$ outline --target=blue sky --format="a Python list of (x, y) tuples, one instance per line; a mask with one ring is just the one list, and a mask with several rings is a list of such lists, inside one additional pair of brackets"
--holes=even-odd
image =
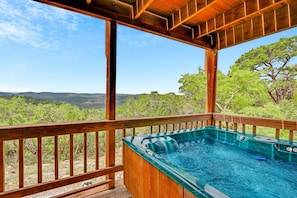
[[(0, 63), (1, 70), (0, 91), (7, 91), (11, 92), (28, 91), (41, 92), (45, 91), (58, 92), (105, 93), (106, 86), (105, 31), (105, 21), (41, 4), (30, 0), (0, 0), (0, 52), (1, 56)], [(160, 93), (178, 92), (179, 85), (178, 81), (182, 74), (197, 72), (197, 68), (204, 65), (204, 50), (202, 49), (122, 26), (118, 24), (117, 73), (117, 93), (149, 93), (156, 90)], [(289, 37), (297, 35), (297, 28), (263, 38), (219, 51), (219, 70), (226, 73), (231, 65), (244, 53), (256, 47), (278, 41), (281, 37)]]

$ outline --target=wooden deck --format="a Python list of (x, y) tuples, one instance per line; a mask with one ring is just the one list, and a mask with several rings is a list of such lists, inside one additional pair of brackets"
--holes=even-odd
[(99, 186), (94, 185), (90, 185), (90, 186), (78, 189), (79, 190), (63, 193), (60, 192), (63, 191), (67, 191), (67, 188), (59, 189), (61, 190), (56, 189), (39, 193), (33, 195), (27, 196), (25, 197), (28, 198), (50, 197), (55, 198), (78, 198), (76, 197), (85, 198), (98, 198), (96, 197), (105, 198), (132, 198), (132, 196), (123, 183), (123, 182), (122, 178), (121, 180), (116, 180), (115, 183), (115, 188), (111, 189), (108, 189), (107, 185)]
[(123, 180), (117, 180), (115, 184), (115, 188), (111, 189), (108, 189), (106, 185), (104, 186), (97, 187), (93, 187), (91, 186), (82, 191), (69, 194), (66, 194), (62, 195), (56, 197), (58, 198), (72, 198), (76, 197), (91, 198), (98, 198), (96, 197), (105, 198), (132, 198), (132, 196), (123, 183)]

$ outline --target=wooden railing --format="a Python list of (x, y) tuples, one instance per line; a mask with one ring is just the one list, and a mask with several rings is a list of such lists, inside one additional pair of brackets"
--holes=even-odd
[[(41, 125), (29, 125), (0, 127), (0, 196), (7, 197), (19, 197), (33, 194), (77, 183), (96, 178), (102, 178), (96, 184), (92, 184), (92, 187), (113, 183), (114, 178), (106, 177), (107, 175), (114, 174), (123, 170), (121, 155), (116, 156), (115, 152), (107, 152), (104, 150), (109, 148), (111, 143), (121, 153), (121, 139), (126, 136), (154, 133), (169, 131), (189, 129), (202, 127), (206, 125), (213, 125), (230, 130), (236, 130), (257, 135), (269, 135), (278, 138), (286, 139), (290, 141), (296, 141), (297, 121), (259, 118), (218, 114), (199, 114), (197, 115), (192, 115), (161, 117), (103, 121), (98, 121), (67, 123), (60, 123)], [(5, 149), (6, 144), (13, 140), (17, 146), (17, 164), (15, 165), (17, 168), (17, 186), (12, 189), (6, 181), (10, 179), (5, 170), (6, 165), (7, 152)], [(25, 172), (27, 171), (25, 165), (26, 157), (25, 153), (26, 141), (33, 140), (36, 144), (36, 183), (27, 185), (25, 181), (28, 176)], [(67, 160), (69, 160), (68, 173), (63, 175), (59, 173), (61, 160), (59, 156), (60, 147), (59, 140), (63, 138), (67, 139), (69, 154)], [(53, 151), (51, 158), (53, 158), (53, 173), (52, 179), (44, 181), (44, 157), (50, 157), (43, 154), (44, 146), (51, 147)], [(82, 150), (81, 164), (82, 168), (81, 172), (76, 171), (74, 151), (75, 139), (78, 135), (82, 136)], [(93, 138), (94, 162), (93, 167), (89, 168), (91, 159), (88, 155), (90, 145), (89, 138)], [(106, 157), (114, 159), (118, 157), (118, 161), (114, 166), (106, 166)], [(115, 139), (106, 141), (106, 134), (116, 132)], [(53, 138), (52, 145), (44, 145), (45, 138)]]
[(297, 120), (284, 120), (278, 119), (260, 118), (241, 116), (231, 115), (217, 114), (213, 114), (213, 118), (212, 125), (222, 128), (230, 129), (231, 130), (240, 131), (244, 133), (246, 132), (250, 133), (254, 135), (261, 135), (273, 137), (279, 139), (279, 138), (291, 141), (297, 141)]
[[(115, 178), (111, 179), (106, 175), (114, 174), (123, 170), (123, 165), (121, 159), (115, 165), (111, 166), (102, 165), (101, 161), (105, 162), (106, 157), (116, 159), (115, 152), (108, 152), (103, 150), (111, 148), (110, 145), (121, 145), (121, 139), (126, 136), (169, 131), (202, 127), (212, 121), (212, 114), (199, 114), (197, 115), (173, 116), (167, 117), (145, 118), (121, 120), (96, 121), (68, 123), (62, 123), (35, 125), (10, 126), (0, 127), (0, 196), (5, 197), (19, 197), (29, 195), (88, 180), (100, 177), (100, 181), (92, 185), (92, 187), (113, 183)], [(13, 189), (6, 183), (7, 179), (11, 179), (5, 172), (7, 154), (5, 150), (5, 146), (9, 141), (13, 141), (17, 147), (17, 164), (15, 164), (18, 178), (13, 178), (18, 181), (18, 185)], [(26, 184), (26, 171), (25, 163), (26, 157), (25, 153), (26, 141), (30, 140), (36, 143), (36, 153), (32, 152), (36, 155), (36, 182), (33, 184)], [(67, 140), (69, 152), (69, 169), (67, 174), (61, 175), (59, 166), (61, 162), (59, 155), (60, 148), (59, 140), (63, 138)], [(79, 135), (83, 136), (81, 144), (83, 144), (82, 159), (83, 169), (81, 173), (76, 173), (75, 158), (74, 153), (75, 137)], [(44, 173), (44, 158), (53, 158), (53, 178), (48, 181), (44, 181), (43, 177)], [(94, 167), (90, 171), (88, 167), (90, 159), (88, 155), (89, 147), (88, 137), (95, 138), (93, 148), (95, 151)], [(45, 146), (53, 148), (53, 156), (43, 155), (43, 149)], [(116, 139), (105, 141), (106, 133), (114, 133), (113, 132), (117, 134)], [(44, 145), (45, 138), (53, 138), (52, 145)], [(100, 149), (104, 151), (107, 156), (101, 155)]]

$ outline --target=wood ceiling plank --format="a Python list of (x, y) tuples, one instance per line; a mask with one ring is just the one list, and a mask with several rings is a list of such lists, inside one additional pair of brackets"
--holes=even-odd
[(249, 0), (247, 1), (242, 3), (235, 8), (232, 9), (224, 13), (223, 12), (223, 17), (220, 15), (214, 17), (215, 21), (216, 21), (220, 22), (216, 24), (216, 28), (212, 30), (203, 30), (204, 27), (205, 29), (205, 24), (200, 24), (198, 29), (201, 29), (201, 34), (196, 35), (198, 39), (199, 38), (211, 33), (229, 29), (231, 27), (244, 23), (244, 22), (257, 17), (263, 13), (265, 13), (279, 8), (282, 7), (290, 2), (291, 1), (284, 0), (280, 0), (276, 2), (274, 2), (271, 0), (260, 1), (260, 5), (255, 4), (255, 0)]
[(215, 20), (215, 29), (216, 29), (224, 25), (225, 25), (225, 19), (223, 14), (221, 14), (214, 18)]
[(235, 43), (235, 38), (233, 28), (229, 28), (231, 29), (226, 30), (227, 46), (233, 46)]
[(151, 4), (154, 0), (136, 0), (136, 2), (134, 6), (135, 6), (134, 11), (135, 9), (135, 17), (133, 18), (137, 19)]
[(243, 31), (244, 39), (243, 37), (244, 41), (246, 41), (252, 39), (252, 30), (251, 32), (252, 28), (252, 21), (250, 20), (248, 21), (247, 22), (243, 24)]
[(264, 28), (265, 34), (273, 33), (276, 29), (274, 17), (275, 13), (274, 11), (270, 11), (270, 12), (264, 14), (264, 22), (265, 20)]
[[(288, 12), (289, 10), (287, 6), (285, 7), (283, 7), (276, 10), (277, 30), (281, 30), (286, 28), (289, 27), (289, 22), (290, 18), (288, 16)], [(296, 12), (295, 14), (297, 14)]]
[[(190, 0), (190, 1), (175, 12), (172, 15), (172, 25), (170, 28), (170, 30), (172, 30), (181, 25), (192, 18), (199, 14), (203, 13), (206, 9), (210, 7), (217, 2), (212, 0), (213, 1), (207, 0), (209, 1), (201, 0)], [(191, 7), (191, 10), (187, 9), (187, 8)], [(196, 10), (195, 11), (195, 12), (192, 11)]]
[[(173, 15), (171, 14), (177, 11), (177, 10), (187, 3), (188, 3), (189, 0), (156, 0), (154, 1), (153, 1), (148, 10), (154, 12), (154, 13), (162, 15), (164, 17), (170, 17)], [(123, 0), (125, 1), (127, 0)]]
[(241, 5), (234, 8), (224, 13), (225, 17), (225, 24), (229, 24), (238, 19), (242, 18), (246, 16), (245, 13), (245, 4), (241, 4)]
[(261, 0), (257, 1), (259, 2), (259, 9), (262, 9), (269, 6), (269, 5), (273, 4), (273, 0)]
[(258, 6), (256, 2), (255, 4), (255, 1), (245, 1), (247, 2), (243, 2), (245, 3), (246, 15), (249, 15), (257, 11), (258, 10)]
[[(218, 40), (219, 42), (218, 49), (222, 49), (228, 47), (241, 43), (257, 38), (261, 37), (287, 29), (297, 26), (297, 17), (295, 13), (297, 13), (297, 2), (295, 2), (279, 8), (278, 9), (267, 12), (263, 15), (261, 15), (242, 24), (242, 39), (237, 35), (240, 31), (237, 26), (229, 28), (228, 30), (224, 30), (218, 33)], [(235, 30), (235, 39), (234, 43), (232, 43), (232, 30)], [(295, 19), (291, 18), (295, 16)], [(294, 20), (294, 24), (292, 23)]]
[(235, 26), (234, 29), (235, 43), (239, 43), (243, 42), (243, 28), (242, 24)]
[(252, 37), (255, 38), (260, 37), (260, 36), (264, 35), (263, 30), (263, 23), (262, 16), (259, 16), (253, 19), (252, 20), (252, 34), (253, 32)]
[(295, 3), (292, 3), (289, 5), (290, 15), (289, 14), (290, 20), (290, 27), (292, 26), (296, 26), (297, 24), (297, 13), (296, 15), (297, 11), (297, 2), (293, 2)]

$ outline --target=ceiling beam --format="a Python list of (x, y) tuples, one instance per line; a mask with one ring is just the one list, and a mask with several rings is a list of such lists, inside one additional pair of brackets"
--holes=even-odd
[(282, 7), (272, 10), (247, 21), (234, 27), (231, 27), (225, 30), (223, 30), (216, 34), (217, 36), (217, 49), (221, 49), (236, 45), (247, 41), (265, 36), (281, 31), (294, 27), (297, 27), (297, 1), (293, 2), (292, 2)]
[(209, 20), (204, 23), (198, 25), (196, 38), (200, 38), (204, 36), (208, 35), (214, 32), (218, 32), (229, 29), (229, 28), (245, 22), (245, 21), (249, 21), (250, 19), (255, 18), (264, 13), (272, 11), (284, 6), (284, 5), (288, 4), (291, 0), (283, 0), (275, 1), (271, 0), (269, 1), (265, 1), (257, 0), (257, 4), (255, 4), (255, 0), (247, 0), (242, 3), (236, 7), (228, 11)]
[(204, 11), (213, 4), (217, 2), (215, 1), (211, 1), (209, 4), (207, 0), (200, 1), (202, 0), (190, 0), (189, 2), (179, 9), (173, 13), (172, 14), (172, 21), (171, 25), (170, 30), (172, 30), (189, 20)]
[(208, 39), (204, 37), (196, 40), (194, 31), (195, 32), (194, 28), (189, 27), (182, 25), (178, 27), (171, 31), (168, 28), (168, 19), (148, 11), (143, 12), (137, 19), (134, 19), (133, 12), (133, 6), (120, 1), (100, 0), (37, 0), (33, 0), (35, 1), (73, 11), (90, 16), (98, 18), (105, 20), (113, 20), (120, 24), (133, 28), (168, 38), (188, 44), (198, 47), (206, 49), (210, 49), (211, 47)]
[(136, 19), (139, 18), (139, 17), (150, 5), (154, 0), (136, 0), (136, 2), (134, 6), (135, 7), (134, 10), (135, 14), (134, 18)]

